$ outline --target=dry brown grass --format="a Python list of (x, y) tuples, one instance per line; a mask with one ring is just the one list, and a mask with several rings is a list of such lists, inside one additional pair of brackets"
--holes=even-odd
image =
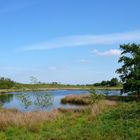
[(89, 94), (82, 94), (80, 95), (69, 95), (64, 97), (61, 101), (61, 103), (65, 104), (68, 103), (82, 105), (86, 105), (90, 104)]
[(85, 112), (91, 108), (88, 106), (84, 107), (72, 108), (58, 108), (57, 110), (61, 113), (81, 113)]
[(98, 114), (102, 112), (106, 109), (108, 108), (117, 106), (117, 102), (116, 101), (104, 100), (100, 100), (100, 101), (95, 103), (92, 105), (91, 106), (91, 116), (90, 117), (94, 119), (96, 116)]
[(0, 129), (3, 129), (7, 127), (8, 126), (23, 126), (31, 128), (35, 128), (35, 126), (39, 125), (41, 123), (48, 121), (54, 120), (59, 116), (58, 114), (58, 110), (54, 110), (51, 112), (20, 112), (15, 109), (1, 109), (0, 112)]

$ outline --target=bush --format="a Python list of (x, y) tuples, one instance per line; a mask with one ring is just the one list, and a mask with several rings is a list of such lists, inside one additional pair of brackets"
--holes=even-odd
[(93, 88), (89, 90), (90, 94), (90, 99), (91, 103), (93, 103), (97, 102), (102, 99), (104, 99), (104, 95), (102, 94), (96, 94), (96, 90)]

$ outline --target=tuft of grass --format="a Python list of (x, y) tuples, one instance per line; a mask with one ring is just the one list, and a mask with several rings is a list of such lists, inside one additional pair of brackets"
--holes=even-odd
[(71, 104), (84, 105), (89, 105), (90, 103), (90, 101), (89, 94), (83, 94), (79, 95), (71, 95), (65, 96), (65, 97), (61, 99), (61, 103), (64, 104), (70, 103)]
[(69, 104), (84, 105), (88, 105), (93, 104), (101, 100), (105, 99), (105, 96), (103, 95), (98, 94), (94, 93), (89, 93), (91, 94), (85, 94), (75, 95), (71, 95), (65, 96), (65, 97), (61, 99), (61, 103), (64, 104), (71, 103)]

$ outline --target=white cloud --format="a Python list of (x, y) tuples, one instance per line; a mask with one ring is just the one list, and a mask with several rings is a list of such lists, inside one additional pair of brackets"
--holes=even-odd
[(80, 62), (85, 64), (86, 63), (90, 62), (89, 61), (85, 59), (80, 59)]
[(140, 31), (134, 31), (132, 32), (114, 33), (113, 34), (95, 35), (86, 35), (74, 36), (64, 37), (56, 39), (35, 45), (31, 45), (23, 47), (22, 50), (23, 51), (43, 50), (53, 49), (56, 48), (73, 47), (83, 46), (90, 45), (101, 45), (118, 44), (127, 43), (136, 42), (140, 41)]
[(95, 49), (95, 50), (92, 51), (92, 53), (93, 53), (100, 56), (119, 56), (121, 53), (121, 51), (117, 49), (112, 49), (102, 52), (99, 51)]

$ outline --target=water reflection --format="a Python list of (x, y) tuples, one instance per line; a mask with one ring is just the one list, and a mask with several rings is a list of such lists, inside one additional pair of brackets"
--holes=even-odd
[(36, 106), (36, 108), (40, 108), (40, 110), (43, 110), (44, 108), (46, 109), (50, 106), (52, 105), (53, 101), (53, 95), (46, 92), (47, 93), (43, 93), (41, 94), (37, 92), (33, 92), (35, 93), (32, 93), (32, 97), (31, 94), (27, 93), (23, 93), (19, 94), (16, 95), (17, 98), (25, 108), (26, 110), (31, 106)]
[(4, 103), (8, 103), (12, 101), (13, 99), (13, 94), (1, 94), (0, 97), (0, 103), (1, 107)]

